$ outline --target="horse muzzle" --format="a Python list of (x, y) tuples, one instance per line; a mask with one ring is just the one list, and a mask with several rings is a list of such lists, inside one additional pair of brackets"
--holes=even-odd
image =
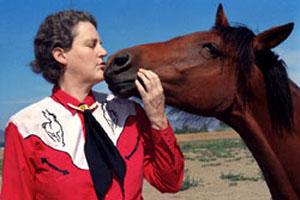
[(134, 81), (135, 81), (137, 77), (136, 72), (137, 74), (137, 69), (132, 68), (132, 57), (129, 53), (125, 52), (120, 52), (113, 55), (108, 59), (107, 66), (104, 72), (104, 78), (106, 82), (108, 85), (108, 87), (113, 93), (115, 95), (122, 98), (127, 98), (131, 96), (136, 96), (137, 94), (137, 90)]

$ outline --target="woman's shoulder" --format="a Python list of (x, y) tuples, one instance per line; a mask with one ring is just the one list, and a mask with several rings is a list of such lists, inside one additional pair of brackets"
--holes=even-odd
[(112, 94), (103, 93), (99, 92), (93, 91), (93, 95), (94, 95), (96, 101), (100, 103), (106, 102), (107, 104), (107, 102), (119, 104), (121, 103), (122, 104), (128, 105), (135, 104), (135, 102), (133, 100), (125, 98), (120, 98)]
[(41, 112), (42, 109), (49, 106), (53, 100), (49, 97), (46, 97), (42, 99), (34, 103), (33, 103), (22, 109), (10, 117), (9, 122), (13, 122), (20, 121), (23, 119), (33, 118), (35, 115), (35, 113)]
[(137, 103), (134, 101), (130, 99), (122, 98), (120, 98), (112, 94), (108, 94), (97, 92), (93, 92), (95, 99), (101, 105), (105, 105), (108, 109), (112, 109), (118, 111), (126, 111), (131, 113), (134, 114), (136, 109)]

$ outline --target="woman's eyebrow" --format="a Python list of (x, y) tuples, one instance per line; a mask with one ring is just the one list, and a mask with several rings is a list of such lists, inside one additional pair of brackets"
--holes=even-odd
[(94, 42), (99, 40), (96, 38), (89, 38), (84, 41), (86, 42)]
[(100, 41), (99, 42), (101, 45), (103, 43), (101, 39), (93, 38), (89, 38), (91, 39), (87, 39), (86, 38), (85, 43), (89, 43), (92, 42), (92, 43)]

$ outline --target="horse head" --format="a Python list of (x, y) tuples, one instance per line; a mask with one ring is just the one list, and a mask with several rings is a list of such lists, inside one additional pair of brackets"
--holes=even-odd
[(108, 66), (105, 71), (105, 79), (108, 84), (110, 90), (116, 95), (120, 97), (139, 96), (133, 81), (137, 78), (136, 71), (141, 67), (152, 70), (160, 76), (165, 93), (167, 103), (171, 105), (196, 114), (215, 116), (219, 113), (223, 112), (230, 107), (235, 99), (243, 93), (248, 93), (248, 89), (240, 86), (241, 84), (247, 86), (247, 76), (250, 74), (243, 71), (251, 71), (251, 65), (255, 65), (254, 53), (275, 47), (288, 37), (293, 27), (293, 23), (273, 28), (256, 35), (251, 31), (244, 27), (231, 27), (223, 10), (222, 5), (219, 5), (216, 16), (215, 23), (212, 29), (208, 31), (197, 32), (174, 38), (168, 41), (141, 45), (124, 49), (111, 56), (108, 60)]

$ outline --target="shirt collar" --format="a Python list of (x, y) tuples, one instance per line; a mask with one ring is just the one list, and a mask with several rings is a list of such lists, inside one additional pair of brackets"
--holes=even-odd
[(77, 113), (78, 111), (73, 108), (72, 108), (67, 104), (71, 104), (77, 107), (83, 104), (85, 104), (89, 106), (92, 106), (93, 103), (95, 103), (95, 99), (92, 91), (87, 95), (85, 99), (81, 102), (79, 100), (72, 96), (68, 94), (57, 86), (55, 86), (52, 91), (52, 93), (51, 98), (61, 104), (73, 114), (73, 115)]

